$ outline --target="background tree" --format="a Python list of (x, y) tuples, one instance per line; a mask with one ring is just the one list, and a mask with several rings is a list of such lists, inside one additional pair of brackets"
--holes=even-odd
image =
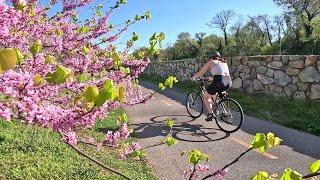
[(274, 0), (274, 1), (277, 5), (285, 7), (288, 14), (289, 13), (294, 14), (296, 17), (300, 19), (305, 31), (305, 35), (307, 39), (308, 38), (312, 36), (313, 30), (312, 22), (320, 13), (320, 1), (318, 0)]
[(272, 36), (271, 32), (273, 28), (272, 22), (269, 17), (269, 16), (265, 14), (266, 15), (259, 15), (256, 17), (258, 22), (262, 25), (259, 26), (261, 26), (263, 30), (267, 37), (269, 45), (272, 46)]
[(175, 58), (182, 59), (191, 58), (196, 58), (200, 47), (198, 43), (192, 38), (190, 34), (186, 32), (183, 32), (178, 35), (178, 38), (174, 45)]
[(226, 46), (228, 45), (228, 41), (227, 32), (228, 26), (230, 23), (230, 22), (235, 15), (235, 12), (232, 10), (223, 10), (215, 15), (212, 19), (207, 25), (212, 28), (216, 28), (220, 29), (223, 33), (224, 37), (224, 41)]
[(204, 36), (205, 38), (206, 33), (202, 32), (197, 33), (195, 34), (195, 38), (200, 47), (202, 47), (203, 41)]

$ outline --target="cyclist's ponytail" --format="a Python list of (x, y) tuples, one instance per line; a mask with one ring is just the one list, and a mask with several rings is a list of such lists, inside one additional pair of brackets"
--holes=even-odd
[(223, 58), (219, 58), (219, 61), (226, 63), (227, 63), (227, 60)]

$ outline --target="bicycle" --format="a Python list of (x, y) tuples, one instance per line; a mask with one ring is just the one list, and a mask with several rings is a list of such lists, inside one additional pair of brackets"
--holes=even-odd
[[(235, 132), (240, 129), (244, 118), (243, 110), (240, 104), (235, 100), (231, 98), (227, 98), (227, 92), (225, 91), (216, 93), (218, 94), (215, 101), (212, 98), (210, 105), (215, 115), (215, 120), (218, 127), (223, 131), (229, 133)], [(187, 93), (186, 103), (186, 107), (189, 115), (194, 118), (197, 118), (201, 116), (204, 110), (203, 96), (206, 91), (205, 86), (206, 82), (211, 82), (207, 79), (198, 79), (197, 81), (200, 85), (198, 90), (194, 90)]]

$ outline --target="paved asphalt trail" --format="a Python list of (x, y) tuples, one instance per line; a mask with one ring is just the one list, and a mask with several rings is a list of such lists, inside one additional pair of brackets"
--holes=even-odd
[[(273, 132), (278, 136), (284, 140), (283, 145), (268, 150), (266, 154), (262, 154), (252, 151), (242, 158), (240, 161), (229, 168), (229, 172), (225, 179), (236, 180), (243, 180), (248, 179), (258, 171), (263, 170), (273, 173), (282, 173), (285, 168), (290, 167), (298, 171), (304, 175), (308, 173), (308, 167), (310, 163), (320, 158), (320, 137), (318, 137), (287, 128), (249, 116), (245, 116), (243, 127), (238, 132), (231, 134), (227, 134), (219, 130), (214, 121), (212, 122), (205, 122), (203, 115), (197, 119), (193, 119), (189, 117), (184, 105), (185, 95), (170, 89), (164, 91), (165, 94), (156, 94), (154, 99), (149, 101), (146, 106), (142, 104), (127, 109), (131, 122), (132, 126), (135, 130), (137, 136), (141, 139), (140, 143), (144, 146), (150, 145), (159, 142), (166, 134), (167, 128), (164, 121), (169, 117), (174, 118), (177, 123), (173, 130), (173, 137), (179, 140), (177, 145), (170, 148), (164, 145), (153, 147), (148, 149), (148, 161), (152, 166), (159, 179), (166, 180), (176, 180), (183, 179), (182, 172), (191, 166), (187, 162), (187, 156), (180, 156), (181, 151), (189, 151), (193, 149), (198, 149), (210, 156), (209, 164), (211, 171), (221, 168), (225, 165), (230, 162), (247, 149), (254, 134), (258, 132)], [(142, 82), (143, 92), (148, 92), (157, 87), (152, 84), (146, 82)]]

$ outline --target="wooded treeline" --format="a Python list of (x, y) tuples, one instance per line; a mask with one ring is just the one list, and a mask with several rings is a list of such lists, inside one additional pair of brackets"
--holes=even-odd
[[(222, 35), (212, 34), (208, 34), (201, 32), (192, 35), (187, 32), (181, 32), (178, 36), (176, 41), (171, 45), (159, 50), (158, 54), (150, 58), (159, 61), (192, 58), (208, 57), (212, 51), (217, 50), (222, 52), (223, 56), (252, 55), (258, 55), (271, 54), (269, 55), (282, 54), (299, 55), (320, 54), (320, 0), (273, 0), (273, 2), (284, 9), (283, 15), (271, 16), (265, 14), (254, 16), (246, 16), (238, 14), (232, 10), (224, 10), (215, 14), (207, 24), (211, 28), (220, 31)], [(133, 54), (135, 57), (141, 55), (145, 48), (143, 47), (136, 50)]]

